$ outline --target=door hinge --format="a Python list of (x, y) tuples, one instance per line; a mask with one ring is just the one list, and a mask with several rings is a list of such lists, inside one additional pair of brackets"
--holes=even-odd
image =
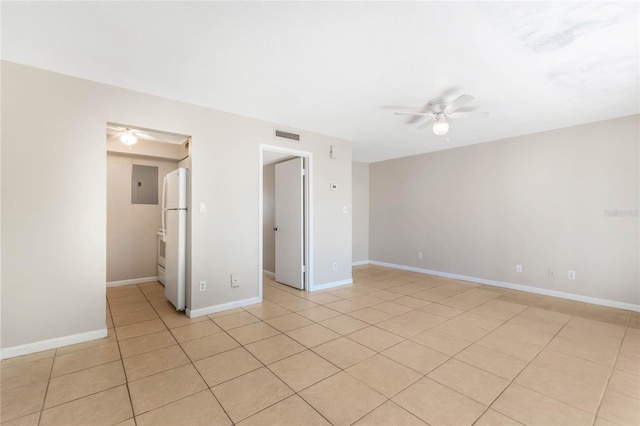
[(306, 175), (306, 169), (302, 168), (304, 169), (301, 169), (301, 175), (304, 176)]
[(305, 273), (306, 273), (306, 267), (304, 264), (302, 267), (302, 272)]

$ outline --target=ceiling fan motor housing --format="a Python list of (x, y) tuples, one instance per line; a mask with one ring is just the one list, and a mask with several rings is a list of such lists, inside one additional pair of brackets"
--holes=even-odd
[(446, 100), (447, 99), (441, 98), (437, 98), (430, 101), (429, 105), (432, 111), (437, 114), (442, 113), (444, 113), (445, 108), (451, 103)]

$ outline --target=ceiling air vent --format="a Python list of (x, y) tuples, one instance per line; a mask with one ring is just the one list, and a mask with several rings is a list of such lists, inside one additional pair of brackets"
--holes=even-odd
[(283, 138), (286, 139), (298, 142), (300, 142), (300, 136), (301, 135), (293, 133), (275, 129), (275, 137)]

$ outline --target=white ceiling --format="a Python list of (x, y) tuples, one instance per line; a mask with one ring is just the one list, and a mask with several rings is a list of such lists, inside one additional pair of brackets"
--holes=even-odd
[[(639, 2), (152, 2), (1, 2), (2, 59), (179, 100), (352, 140), (354, 160), (371, 162), (640, 113), (639, 58)], [(404, 117), (393, 115), (395, 109), (422, 109), (430, 99), (442, 96), (452, 99), (463, 93), (477, 97), (469, 107), (490, 112), (488, 117), (452, 121), (448, 136), (438, 137)]]

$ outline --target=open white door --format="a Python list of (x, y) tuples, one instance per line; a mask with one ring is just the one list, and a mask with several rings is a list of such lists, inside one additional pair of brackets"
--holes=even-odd
[(276, 226), (275, 239), (275, 269), (276, 281), (300, 289), (304, 289), (304, 230), (303, 207), (304, 203), (303, 180), (303, 158), (296, 158), (275, 165), (275, 222)]

